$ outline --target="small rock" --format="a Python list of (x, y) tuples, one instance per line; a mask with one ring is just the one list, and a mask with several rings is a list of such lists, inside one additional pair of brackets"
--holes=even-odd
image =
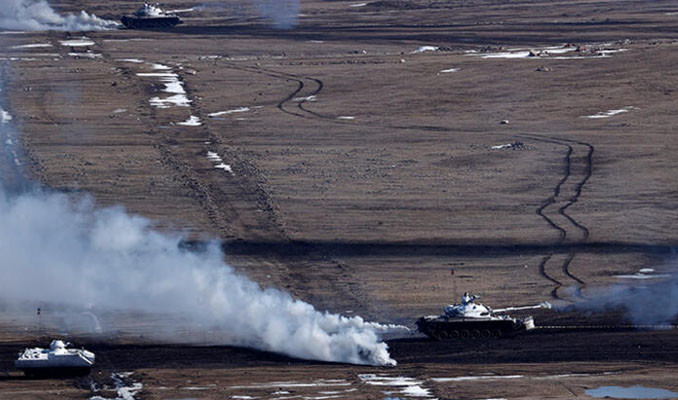
[(509, 124), (509, 120), (502, 120), (501, 119), (500, 124)]

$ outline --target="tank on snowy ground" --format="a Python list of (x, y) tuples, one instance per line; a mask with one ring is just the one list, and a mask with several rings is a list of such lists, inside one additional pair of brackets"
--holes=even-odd
[(476, 338), (484, 338), (510, 336), (518, 332), (534, 329), (534, 321), (532, 316), (521, 318), (514, 318), (508, 315), (502, 315), (501, 313), (509, 311), (552, 307), (547, 301), (536, 306), (512, 307), (494, 310), (476, 301), (481, 296), (464, 293), (461, 304), (448, 305), (444, 310), (444, 314), (437, 316), (425, 316), (418, 319), (416, 323), (419, 331), (434, 339), (441, 340)]
[(71, 349), (66, 347), (70, 344), (59, 340), (53, 340), (50, 345), (50, 349), (38, 348), (28, 348), (19, 354), (18, 358), (15, 362), (15, 367), (23, 371), (26, 376), (70, 376), (87, 375), (90, 371), (95, 362), (95, 356), (93, 353), (83, 349)]
[(160, 8), (159, 4), (154, 4), (144, 3), (132, 16), (122, 16), (121, 21), (125, 27), (132, 29), (146, 29), (169, 28), (184, 22), (175, 13), (171, 12), (167, 12)]

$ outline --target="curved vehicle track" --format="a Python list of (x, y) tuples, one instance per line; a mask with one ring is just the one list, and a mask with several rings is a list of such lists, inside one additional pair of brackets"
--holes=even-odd
[[(567, 150), (564, 158), (563, 175), (553, 189), (553, 193), (541, 206), (536, 209), (536, 213), (558, 232), (557, 244), (563, 244), (571, 237), (578, 232), (581, 237), (578, 241), (585, 242), (588, 238), (590, 233), (588, 228), (576, 220), (565, 211), (578, 201), (581, 196), (584, 187), (591, 177), (594, 148), (591, 144), (567, 139), (546, 137), (538, 135), (525, 135), (524, 137), (534, 140), (565, 146)], [(585, 281), (573, 274), (569, 268), (577, 253), (571, 250), (564, 258), (551, 252), (544, 256), (539, 265), (540, 274), (555, 285), (550, 295), (555, 299), (568, 300), (559, 295), (559, 289), (572, 286), (576, 288), (574, 293), (575, 297), (582, 297), (582, 290), (586, 285)], [(574, 161), (578, 158), (572, 157), (582, 147), (586, 148), (586, 154), (578, 159), (583, 159), (583, 165), (577, 165), (580, 177), (573, 186), (569, 183), (573, 180)], [(556, 206), (558, 206), (553, 212), (552, 209)], [(569, 239), (570, 242), (576, 239)]]

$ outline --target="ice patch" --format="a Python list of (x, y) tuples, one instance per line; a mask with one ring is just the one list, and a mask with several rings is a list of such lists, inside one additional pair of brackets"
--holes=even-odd
[(51, 44), (47, 43), (39, 43), (35, 44), (31, 44), (19, 45), (11, 46), (11, 49), (21, 49), (38, 48), (53, 47)]
[(448, 68), (450, 69), (445, 69), (438, 72), (440, 73), (450, 73), (459, 71), (459, 68)]
[(196, 116), (191, 115), (186, 121), (177, 123), (177, 125), (186, 126), (201, 126), (202, 124), (200, 119)]
[(91, 46), (95, 44), (95, 42), (88, 38), (84, 37), (80, 38), (82, 39), (77, 39), (60, 41), (61, 46), (76, 47), (80, 47)]
[(208, 114), (209, 117), (217, 117), (234, 113), (238, 113), (247, 112), (251, 110), (249, 107), (240, 107), (235, 109), (217, 112)]
[(412, 54), (421, 53), (429, 51), (435, 51), (439, 50), (439, 47), (435, 46), (421, 46), (416, 50), (411, 52)]
[(590, 396), (598, 398), (638, 399), (663, 399), (678, 398), (678, 392), (674, 392), (663, 388), (653, 388), (636, 385), (636, 386), (627, 387), (613, 386), (604, 386), (594, 389), (588, 389), (584, 392)]
[(630, 111), (635, 108), (632, 106), (628, 106), (623, 108), (619, 109), (610, 110), (597, 113), (592, 115), (584, 116), (582, 118), (598, 119), (603, 118), (607, 118), (623, 113), (625, 113)]

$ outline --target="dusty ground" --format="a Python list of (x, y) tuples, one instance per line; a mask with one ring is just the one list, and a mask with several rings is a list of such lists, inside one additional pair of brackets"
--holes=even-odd
[[(675, 118), (678, 51), (678, 8), (671, 1), (486, 1), (413, 1), (373, 1), (359, 8), (356, 1), (302, 1), (300, 27), (289, 31), (271, 30), (262, 20), (235, 18), (225, 12), (190, 14), (185, 24), (168, 31), (117, 31), (85, 33), (96, 44), (85, 47), (62, 46), (59, 41), (84, 36), (76, 31), (1, 35), (6, 107), (22, 129), (24, 172), (53, 189), (91, 194), (101, 206), (123, 204), (129, 211), (153, 218), (161, 229), (183, 229), (196, 241), (214, 235), (224, 240), (228, 261), (264, 285), (282, 287), (324, 309), (411, 325), (419, 315), (439, 312), (453, 292), (480, 291), (493, 306), (548, 300), (566, 302), (622, 280), (613, 276), (651, 267), (659, 273), (675, 271), (672, 249), (678, 242), (674, 225), (678, 212)], [(368, 384), (357, 375), (375, 373), (416, 378), (438, 398), (571, 398), (603, 384), (641, 384), (676, 390), (676, 332), (547, 332), (479, 346), (435, 343), (420, 339), (392, 341), (393, 354), (402, 366), (391, 370), (300, 362), (245, 350), (148, 347), (125, 347), (142, 340), (129, 333), (119, 347), (98, 349), (104, 360), (94, 378), (106, 381), (110, 372), (134, 370), (136, 380), (144, 383), (143, 398), (220, 398), (234, 395), (270, 398), (275, 391), (310, 397), (383, 398), (391, 389)], [(57, 381), (27, 382), (11, 374), (0, 382), (0, 398), (90, 397), (89, 382)], [(155, 72), (152, 63), (161, 63), (177, 73), (189, 94), (190, 106), (159, 109), (148, 102), (165, 87), (157, 77), (136, 75)], [(2, 321), (2, 367), (9, 370), (14, 352), (37, 335), (33, 329), (18, 335), (26, 321)], [(114, 19), (133, 8), (135, 3), (61, 1), (59, 10), (87, 10)], [(574, 315), (539, 313), (538, 324), (617, 324), (621, 316), (612, 313), (583, 318)], [(269, 382), (313, 382), (336, 378), (339, 386), (232, 388)], [(537, 54), (551, 46), (553, 54), (526, 58), (483, 58), (498, 53), (531, 49)], [(523, 377), (439, 382), (430, 378), (477, 375), (487, 373)], [(207, 152), (216, 152), (233, 170), (215, 169)], [(177, 126), (191, 116), (200, 118), (202, 126)], [(607, 118), (585, 118), (610, 110), (627, 110)], [(50, 43), (50, 48), (12, 48), (29, 43)], [(0, 165), (10, 178), (13, 160), (4, 159)], [(167, 2), (170, 8), (185, 8), (193, 2)], [(212, 118), (209, 113), (247, 108)], [(523, 144), (509, 149), (491, 147), (516, 142)], [(437, 51), (415, 52), (422, 46), (437, 46)], [(581, 50), (561, 53), (568, 42)]]

